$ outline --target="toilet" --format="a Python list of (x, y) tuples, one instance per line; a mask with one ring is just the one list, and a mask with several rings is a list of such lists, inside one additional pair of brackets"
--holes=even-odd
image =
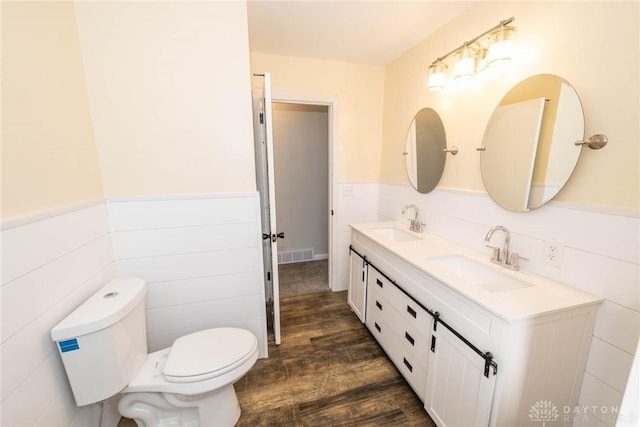
[(52, 329), (51, 337), (57, 344), (77, 405), (82, 406), (102, 401), (121, 393), (118, 409), (121, 415), (135, 420), (138, 426), (176, 426), (195, 427), (202, 426), (233, 426), (240, 418), (240, 409), (233, 384), (248, 372), (258, 358), (258, 342), (254, 334), (243, 329), (226, 327), (203, 330), (177, 338), (171, 347), (147, 354), (145, 308), (146, 282), (139, 278), (117, 278), (110, 281)]

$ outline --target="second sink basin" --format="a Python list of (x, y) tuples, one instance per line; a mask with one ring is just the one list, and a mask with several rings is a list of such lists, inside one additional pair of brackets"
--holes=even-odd
[(489, 292), (502, 292), (529, 287), (534, 285), (512, 276), (519, 273), (502, 272), (490, 267), (484, 265), (464, 256), (429, 257), (429, 261), (449, 271), (463, 280), (471, 283)]
[(406, 241), (419, 240), (420, 238), (408, 232), (392, 226), (387, 227), (372, 228), (373, 232), (381, 236), (394, 241)]

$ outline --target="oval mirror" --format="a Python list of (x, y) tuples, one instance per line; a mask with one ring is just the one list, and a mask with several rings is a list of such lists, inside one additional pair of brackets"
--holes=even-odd
[(495, 202), (506, 209), (517, 212), (523, 212), (540, 207), (556, 196), (569, 179), (579, 158), (581, 147), (574, 144), (578, 140), (584, 140), (584, 114), (577, 93), (567, 81), (555, 75), (536, 75), (517, 84), (503, 98), (492, 114), (486, 129), (481, 150), (481, 172), (486, 190)]
[(404, 155), (407, 174), (412, 185), (419, 193), (428, 193), (436, 187), (442, 175), (444, 168), (446, 156), (444, 150), (446, 146), (446, 137), (443, 124), (437, 112), (430, 108), (422, 108), (414, 117), (409, 127)]

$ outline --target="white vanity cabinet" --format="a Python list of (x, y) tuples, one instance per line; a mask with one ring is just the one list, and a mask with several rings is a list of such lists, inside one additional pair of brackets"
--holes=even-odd
[[(561, 302), (552, 302), (552, 309), (538, 310), (536, 304), (544, 300), (544, 283), (537, 289), (519, 290), (520, 294), (505, 295), (497, 292), (488, 296), (509, 302), (501, 313), (495, 307), (478, 302), (474, 294), (444, 283), (425, 266), (413, 261), (406, 256), (424, 250), (414, 257), (418, 260), (438, 254), (423, 242), (395, 243), (354, 227), (351, 242), (352, 270), (358, 266), (358, 275), (351, 273), (351, 280), (359, 287), (365, 279), (365, 324), (423, 402), (427, 411), (438, 426), (518, 426), (531, 424), (530, 409), (540, 401), (550, 401), (558, 410), (555, 426), (572, 424), (562, 416), (565, 406), (572, 408), (577, 402), (594, 325), (599, 299), (560, 285), (556, 288), (550, 288)], [(430, 243), (439, 241), (435, 237)], [(362, 274), (363, 263), (366, 271)], [(513, 315), (522, 312), (522, 316)]]

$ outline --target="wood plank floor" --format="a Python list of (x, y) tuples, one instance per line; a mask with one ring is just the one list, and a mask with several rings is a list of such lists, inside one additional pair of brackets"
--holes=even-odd
[(434, 426), (420, 401), (366, 329), (351, 311), (346, 301), (346, 292), (329, 292), (287, 297), (281, 300), (282, 343), (279, 347), (269, 342), (269, 358), (258, 360), (252, 370), (235, 385), (242, 412), (238, 426), (407, 426)]

